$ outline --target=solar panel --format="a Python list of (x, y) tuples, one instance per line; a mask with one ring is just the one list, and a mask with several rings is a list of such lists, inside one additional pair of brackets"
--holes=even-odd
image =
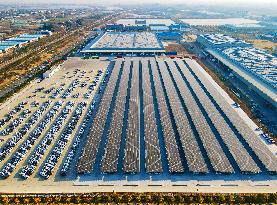
[(142, 65), (142, 81), (143, 99), (143, 103), (144, 125), (144, 132), (145, 150), (145, 154), (146, 172), (156, 172), (154, 173), (162, 172), (162, 164), (161, 160), (160, 147), (157, 130), (157, 125), (154, 108), (152, 92), (149, 73), (148, 63), (149, 62), (144, 59), (140, 61)]
[(154, 58), (151, 58), (150, 61), (151, 68), (153, 77), (154, 85), (157, 96), (157, 100), (160, 117), (161, 122), (163, 129), (163, 135), (165, 143), (165, 145), (169, 167), (169, 171), (172, 173), (180, 173), (184, 172), (184, 170), (181, 161), (180, 155), (178, 150), (178, 146), (176, 142), (175, 135), (170, 118), (169, 112), (167, 107), (166, 102), (165, 96), (164, 96), (161, 82), (159, 78), (159, 74), (157, 68)]
[(235, 134), (211, 101), (205, 92), (200, 86), (189, 70), (185, 65), (183, 61), (179, 60), (175, 60), (179, 66), (181, 71), (184, 75), (188, 81), (193, 90), (196, 94), (200, 102), (203, 106), (218, 132), (228, 148), (242, 172), (246, 172), (257, 173), (261, 171), (254, 161), (247, 151), (240, 142)]
[(212, 130), (199, 107), (188, 87), (182, 78), (174, 63), (167, 58), (168, 67), (171, 72), (173, 76), (173, 80), (176, 82), (178, 89), (187, 108), (193, 122), (201, 139), (214, 170), (217, 173), (232, 173), (234, 172), (233, 168), (221, 147), (214, 134)]
[(91, 172), (96, 159), (96, 154), (97, 154), (101, 138), (103, 134), (104, 128), (112, 99), (120, 69), (122, 61), (123, 60), (117, 60), (115, 64), (110, 78), (106, 88), (102, 99), (100, 103), (99, 108), (93, 122), (86, 144), (83, 150), (77, 166), (77, 172), (80, 173), (87, 173)]
[(207, 173), (208, 169), (198, 145), (193, 132), (190, 124), (187, 118), (183, 108), (173, 84), (163, 60), (161, 59), (157, 59), (157, 65), (161, 73), (162, 79), (165, 86), (166, 91), (172, 111), (177, 128), (186, 158), (188, 166), (190, 172), (199, 173)]
[(115, 104), (114, 110), (112, 115), (111, 124), (109, 130), (107, 142), (105, 150), (105, 153), (102, 160), (102, 172), (116, 172), (117, 170), (119, 152), (122, 132), (122, 127), (124, 116), (125, 107), (127, 94), (128, 82), (129, 78), (130, 66), (131, 63), (129, 59), (125, 61), (124, 65), (121, 79), (116, 99)]
[(139, 125), (140, 120), (139, 115), (140, 112), (139, 107), (139, 70), (138, 61), (134, 61), (133, 63), (132, 72), (132, 77), (130, 93), (129, 105), (128, 116), (128, 123), (126, 137), (125, 153), (124, 158), (124, 172), (132, 173), (139, 172), (140, 170), (139, 161), (140, 155), (139, 153), (140, 149), (139, 145), (140, 141), (139, 137), (140, 137), (139, 131), (140, 123)]
[(188, 59), (185, 61), (192, 64), (196, 66), (191, 66), (192, 70), (198, 77), (201, 82), (216, 101), (226, 115), (236, 128), (238, 131), (249, 145), (259, 159), (264, 165), (269, 172), (275, 174), (277, 173), (277, 163), (276, 158), (270, 150), (269, 150), (249, 127), (239, 115), (235, 111), (231, 106), (230, 104), (226, 103), (226, 101), (222, 96), (215, 88), (215, 87), (211, 85), (207, 78), (204, 75), (198, 68), (202, 69), (201, 66), (194, 61)]

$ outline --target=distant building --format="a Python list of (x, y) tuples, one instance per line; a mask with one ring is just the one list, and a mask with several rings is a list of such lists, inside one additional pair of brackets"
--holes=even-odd
[(15, 48), (15, 46), (9, 46), (1, 45), (1, 41), (0, 43), (0, 53), (5, 53), (9, 51), (11, 49)]
[(0, 49), (2, 53), (5, 52), (6, 52), (15, 48), (18, 47), (26, 46), (27, 44), (31, 42), (36, 41), (46, 35), (42, 34), (23, 34), (13, 38), (9, 38), (4, 41), (1, 41), (0, 44)]
[(169, 29), (172, 31), (180, 31), (182, 27), (181, 24), (173, 24), (169, 26)]
[(123, 29), (123, 24), (107, 24), (106, 26), (106, 30), (118, 31), (122, 31)]
[(130, 18), (128, 19), (121, 19), (117, 21), (117, 24), (129, 25), (146, 25), (148, 27), (152, 24), (153, 26), (153, 24), (157, 25), (158, 24), (162, 24), (168, 26), (175, 23), (174, 21), (170, 19), (158, 18), (147, 18), (141, 19), (137, 18)]
[(156, 32), (157, 37), (161, 40), (171, 40), (180, 41), (182, 38), (182, 34), (179, 32)]
[(15, 19), (17, 20), (12, 20), (12, 27), (18, 28), (21, 27), (25, 27), (29, 26), (28, 22), (25, 20), (19, 20)]
[(150, 30), (154, 32), (165, 31), (169, 31), (169, 27), (164, 25), (165, 26), (153, 25), (151, 27), (150, 25)]
[(35, 40), (37, 40), (45, 36), (46, 35), (40, 34), (23, 34), (18, 37), (23, 38), (27, 38)]
[(14, 38), (10, 38), (5, 41), (12, 41), (26, 43), (31, 42), (36, 40), (34, 39), (26, 38), (16, 37)]
[(124, 27), (124, 31), (146, 31), (147, 30), (147, 26), (142, 24), (141, 25), (137, 24), (138, 25), (125, 25)]
[(9, 50), (13, 50), (14, 48), (26, 46), (27, 44), (31, 42), (36, 41), (40, 38), (46, 35), (42, 34), (22, 34), (22, 35), (12, 38), (6, 39), (5, 41), (1, 41), (0, 44), (0, 49), (2, 53), (4, 52), (8, 52)]
[(51, 36), (53, 34), (52, 31), (46, 30), (40, 30), (42, 31), (38, 31), (36, 34), (40, 35), (44, 35)]
[(140, 19), (136, 19), (135, 22), (135, 24), (142, 24), (146, 25), (146, 20)]
[(169, 27), (171, 32), (172, 31), (186, 31), (191, 27), (189, 25), (182, 23), (178, 24), (171, 24)]

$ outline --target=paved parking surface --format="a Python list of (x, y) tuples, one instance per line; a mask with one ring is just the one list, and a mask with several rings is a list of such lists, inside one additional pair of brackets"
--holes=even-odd
[[(7, 179), (0, 181), (0, 184), (7, 183), (16, 183), (22, 180), (20, 174), (22, 171), (22, 167), (32, 169), (30, 178), (26, 182), (30, 183), (43, 179), (40, 173), (54, 153), (58, 151), (59, 155), (59, 159), (52, 170), (52, 176), (46, 182), (47, 184), (56, 181), (63, 180), (58, 172), (61, 168), (69, 154), (72, 148), (73, 143), (80, 140), (76, 139), (84, 119), (87, 115), (87, 111), (89, 110), (100, 85), (110, 61), (103, 60), (83, 60), (79, 58), (71, 58), (64, 63), (55, 75), (42, 81), (36, 80), (19, 93), (16, 94), (0, 107), (0, 119), (4, 119), (4, 122), (0, 129), (0, 137), (1, 157), (0, 166), (2, 171), (6, 168), (10, 174)], [(62, 142), (64, 137), (68, 137), (62, 147), (62, 150), (57, 150), (57, 144)], [(25, 151), (23, 148), (29, 145), (27, 140), (32, 140), (32, 146)], [(9, 147), (6, 155), (3, 155), (3, 151), (8, 143)], [(35, 163), (30, 163), (30, 160), (36, 158)], [(79, 119), (73, 118), (74, 113)], [(24, 127), (25, 131), (19, 134)], [(21, 156), (20, 161), (15, 161)], [(9, 117), (7, 117), (7, 113), (10, 113)], [(32, 135), (37, 137), (30, 138)], [(46, 141), (49, 145), (45, 146)], [(70, 128), (72, 130), (69, 135)], [(49, 115), (51, 112), (53, 116)]]

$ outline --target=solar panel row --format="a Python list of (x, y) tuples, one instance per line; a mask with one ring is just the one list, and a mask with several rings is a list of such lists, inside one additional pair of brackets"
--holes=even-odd
[(115, 64), (110, 78), (103, 97), (100, 103), (99, 108), (95, 117), (88, 137), (87, 142), (84, 148), (78, 164), (77, 167), (77, 172), (80, 173), (88, 173), (92, 171), (92, 168), (95, 162), (101, 138), (102, 137), (106, 121), (107, 116), (109, 111), (113, 95), (120, 70), (122, 62), (121, 60), (117, 60)]
[(129, 105), (128, 118), (128, 124), (126, 136), (126, 144), (125, 148), (124, 165), (124, 172), (134, 173), (140, 171), (139, 161), (140, 157), (139, 153), (140, 149), (139, 145), (140, 141), (139, 139), (140, 135), (139, 130), (140, 130), (139, 117), (140, 110), (139, 109), (139, 104), (140, 100), (139, 93), (139, 69), (138, 61), (134, 61), (133, 63), (132, 70), (132, 77), (130, 93)]
[(190, 172), (199, 173), (207, 173), (208, 169), (198, 145), (193, 132), (190, 124), (185, 113), (182, 105), (178, 97), (177, 93), (175, 89), (164, 62), (162, 59), (157, 59), (157, 64), (161, 73), (162, 79), (169, 99), (170, 107), (172, 110), (174, 118), (182, 144), (183, 148), (186, 158), (189, 169)]
[(169, 112), (167, 106), (165, 96), (163, 92), (162, 86), (161, 82), (159, 78), (159, 75), (154, 58), (151, 58), (150, 61), (151, 68), (154, 82), (155, 89), (157, 94), (158, 109), (159, 109), (161, 123), (162, 125), (166, 151), (169, 168), (170, 173), (180, 173), (184, 172), (183, 166), (182, 165), (177, 143), (175, 138), (175, 134), (173, 128), (170, 118)]
[(168, 60), (167, 63), (169, 64), (168, 67), (173, 76), (173, 80), (175, 81), (179, 91), (195, 126), (203, 144), (206, 150), (211, 163), (215, 172), (220, 173), (232, 173), (234, 172), (233, 168), (216, 138), (214, 133), (211, 128), (204, 116), (192, 94), (187, 85), (182, 78), (175, 65), (172, 61)]
[[(123, 59), (117, 59), (93, 122), (90, 133), (77, 167), (77, 173), (86, 173), (92, 171), (100, 144), (107, 123), (110, 123), (107, 141), (102, 149), (106, 149), (102, 161), (101, 172), (118, 172), (119, 153), (121, 144), (125, 141), (124, 149), (123, 168), (124, 173), (137, 173), (141, 171), (141, 166), (145, 166), (146, 172), (153, 173), (163, 172), (163, 157), (167, 157), (169, 173), (182, 173), (187, 169), (183, 165), (187, 165), (189, 172), (198, 173), (207, 173), (211, 171), (218, 173), (233, 173), (238, 170), (244, 173), (261, 173), (261, 163), (257, 163), (257, 158), (262, 162), (270, 173), (277, 173), (277, 163), (275, 157), (248, 126), (244, 121), (220, 94), (220, 90), (216, 89), (209, 81), (207, 77), (200, 71), (201, 67), (192, 60), (188, 59), (184, 61), (180, 59), (175, 60), (168, 58), (127, 58)], [(111, 119), (107, 119), (112, 100), (116, 94), (115, 103)], [(122, 63), (124, 64), (117, 94), (114, 93)], [(123, 130), (124, 112), (128, 113), (126, 130)], [(161, 152), (161, 144), (160, 140), (164, 141), (166, 152)], [(145, 165), (141, 160), (141, 152), (145, 152)], [(160, 136), (158, 130), (158, 120), (161, 124), (162, 130)], [(127, 100), (128, 84), (130, 93), (129, 103)], [(122, 143), (122, 135), (126, 133), (126, 138)], [(129, 109), (125, 111), (126, 103), (130, 104)], [(142, 102), (143, 110), (140, 110), (140, 102)], [(153, 84), (151, 84), (151, 77), (152, 73)], [(249, 152), (249, 146), (253, 151)], [(142, 136), (144, 141), (140, 141)], [(155, 99), (157, 103), (153, 104)]]
[(234, 158), (239, 167), (242, 172), (248, 172), (257, 173), (261, 171), (254, 161), (250, 156), (247, 151), (240, 142), (235, 134), (216, 108), (215, 106), (204, 91), (200, 86), (189, 70), (186, 66), (182, 60), (176, 60), (177, 63), (181, 71), (184, 75), (196, 94), (200, 102), (204, 108), (220, 135), (223, 140)]
[(204, 75), (201, 71), (200, 73), (201, 66), (192, 60), (186, 59), (186, 61), (201, 82), (212, 96), (229, 119), (236, 128), (237, 130), (249, 145), (259, 159), (264, 165), (269, 172), (277, 174), (277, 163), (276, 158), (264, 144), (256, 137), (254, 132), (253, 132), (239, 115), (232, 109), (230, 104), (226, 103), (226, 102), (220, 93), (212, 86), (208, 80)]
[(162, 172), (162, 166), (160, 148), (157, 130), (157, 126), (154, 108), (152, 91), (150, 81), (149, 70), (148, 65), (148, 61), (144, 59), (140, 61), (142, 65), (142, 81), (143, 99), (143, 103), (144, 125), (144, 138), (145, 146), (146, 172)]
[(102, 160), (102, 172), (109, 172), (109, 173), (117, 171), (118, 159), (119, 154), (120, 146), (122, 131), (122, 127), (124, 116), (125, 107), (127, 94), (128, 82), (129, 78), (130, 66), (130, 60), (126, 60), (124, 64), (122, 75), (116, 99), (114, 110), (112, 115), (111, 124), (109, 129), (108, 138), (105, 150), (105, 153)]

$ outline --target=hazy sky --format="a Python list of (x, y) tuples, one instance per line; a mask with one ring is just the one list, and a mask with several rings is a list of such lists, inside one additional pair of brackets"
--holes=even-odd
[(181, 4), (179, 3), (188, 4), (199, 4), (197, 3), (203, 4), (201, 3), (210, 4), (225, 4), (227, 3), (232, 5), (237, 4), (259, 4), (272, 4), (277, 5), (277, 0), (150, 0), (152, 1), (146, 0), (45, 0), (0, 0), (0, 3), (20, 3), (18, 4), (27, 3), (41, 3), (45, 4), (50, 3), (55, 3), (86, 4), (131, 4), (152, 3), (160, 3), (171, 4), (176, 3)]

